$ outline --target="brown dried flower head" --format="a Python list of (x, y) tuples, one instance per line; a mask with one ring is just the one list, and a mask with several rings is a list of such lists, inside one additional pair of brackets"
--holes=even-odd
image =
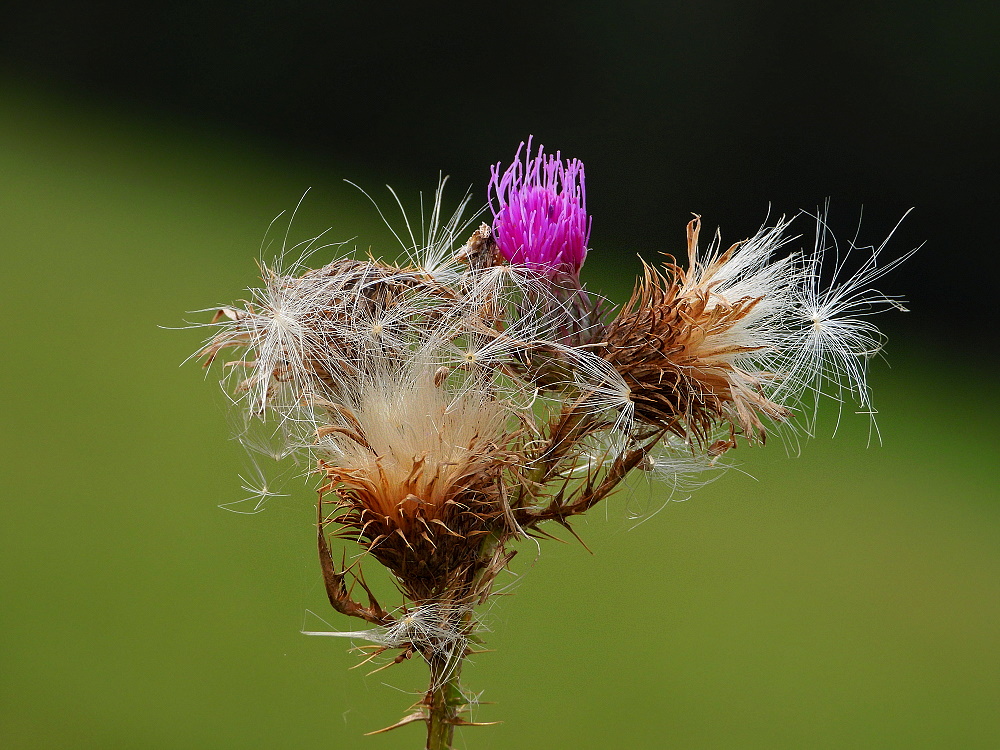
[(732, 443), (738, 433), (762, 442), (766, 436), (765, 420), (780, 422), (789, 416), (789, 410), (764, 396), (763, 382), (776, 376), (772, 373), (747, 371), (744, 362), (746, 355), (766, 349), (767, 342), (756, 339), (750, 324), (755, 309), (766, 297), (725, 295), (723, 271), (741, 246), (735, 245), (703, 265), (698, 258), (699, 218), (688, 223), (688, 271), (672, 263), (665, 264), (662, 271), (644, 263), (645, 275), (637, 284), (632, 296), (606, 330), (604, 356), (626, 380), (637, 420), (665, 430), (686, 443), (705, 446), (717, 432), (720, 424), (728, 424)]

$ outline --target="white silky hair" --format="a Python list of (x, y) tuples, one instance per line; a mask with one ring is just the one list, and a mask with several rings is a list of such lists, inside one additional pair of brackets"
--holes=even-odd
[[(727, 358), (740, 370), (758, 379), (765, 396), (774, 403), (797, 410), (797, 426), (811, 436), (822, 397), (830, 397), (841, 406), (851, 399), (857, 404), (859, 413), (874, 415), (867, 380), (867, 363), (882, 347), (882, 335), (865, 317), (891, 307), (903, 308), (898, 301), (869, 286), (909, 258), (915, 249), (885, 263), (879, 261), (892, 233), (878, 246), (863, 247), (852, 241), (843, 250), (828, 227), (828, 206), (814, 214), (803, 213), (789, 220), (783, 217), (737, 245), (729, 257), (712, 275), (711, 297), (732, 304), (747, 298), (759, 300), (748, 314), (723, 333), (713, 335), (713, 344), (721, 348), (727, 345), (748, 349)], [(813, 247), (799, 252), (785, 252), (786, 247), (799, 238), (787, 233), (793, 222), (799, 218), (815, 220)], [(693, 258), (694, 281), (721, 255), (721, 243), (717, 235), (707, 249)], [(862, 252), (866, 255), (859, 268), (849, 275), (846, 270), (850, 255)], [(824, 266), (832, 255), (834, 262), (824, 281)]]
[(445, 603), (429, 602), (403, 608), (395, 614), (394, 619), (390, 625), (355, 631), (300, 631), (305, 635), (311, 636), (345, 638), (352, 640), (364, 640), (386, 649), (414, 647), (423, 655), (442, 660), (446, 666), (438, 680), (447, 681), (451, 671), (463, 659), (470, 641), (469, 636), (476, 628), (462, 621), (472, 612), (472, 605), (449, 602)]
[[(796, 274), (791, 307), (783, 341), (773, 360), (782, 377), (775, 389), (775, 397), (785, 402), (803, 402), (801, 424), (807, 435), (814, 435), (819, 403), (825, 396), (837, 403), (838, 418), (845, 404), (853, 400), (858, 412), (869, 416), (875, 429), (875, 413), (867, 380), (868, 362), (883, 348), (884, 336), (867, 317), (890, 308), (905, 310), (899, 299), (889, 296), (870, 286), (912, 256), (919, 248), (912, 249), (884, 263), (881, 256), (899, 223), (879, 246), (863, 246), (852, 240), (842, 247), (829, 229), (827, 206), (814, 214), (805, 214), (816, 223), (813, 247), (803, 253), (800, 272)], [(853, 272), (848, 272), (849, 261), (860, 253), (865, 257)], [(833, 263), (824, 282), (824, 266), (832, 255)]]
[(398, 194), (391, 186), (386, 186), (400, 212), (403, 226), (398, 230), (385, 214), (377, 202), (367, 191), (350, 181), (346, 181), (371, 201), (383, 222), (399, 243), (410, 265), (434, 280), (444, 283), (454, 281), (460, 274), (461, 265), (458, 260), (457, 247), (463, 242), (469, 228), (484, 211), (485, 207), (468, 216), (468, 209), (472, 196), (468, 190), (448, 218), (443, 214), (444, 192), (449, 177), (441, 175), (428, 210), (425, 206), (423, 191), (419, 195), (419, 230), (408, 214), (405, 206)]
[(454, 397), (434, 384), (434, 370), (425, 366), (415, 372), (392, 368), (368, 374), (348, 405), (354, 419), (340, 421), (344, 427), (359, 427), (369, 447), (361, 446), (352, 438), (336, 432), (320, 439), (316, 447), (321, 454), (334, 452), (343, 468), (368, 470), (374, 475), (381, 473), (403, 486), (416, 461), (420, 460), (445, 472), (457, 470), (471, 460), (477, 448), (502, 439), (508, 427), (504, 406), (485, 394), (468, 391)]

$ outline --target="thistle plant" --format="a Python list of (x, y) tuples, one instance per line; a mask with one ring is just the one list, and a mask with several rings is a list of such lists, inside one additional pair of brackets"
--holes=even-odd
[[(789, 220), (780, 220), (724, 250), (718, 235), (702, 247), (700, 218), (691, 219), (686, 229), (686, 263), (646, 264), (629, 301), (616, 311), (579, 279), (591, 236), (583, 164), (526, 143), (509, 166), (494, 165), (489, 183), (487, 220), (474, 230), (463, 217), (468, 198), (449, 219), (442, 216), (441, 187), (419, 238), (407, 226), (406, 257), (400, 262), (342, 256), (313, 269), (318, 242), (306, 243), (296, 259), (284, 250), (274, 264), (262, 264), (262, 283), (243, 304), (218, 308), (211, 337), (200, 351), (206, 366), (227, 354), (223, 379), (246, 419), (277, 439), (277, 455), (301, 454), (318, 480), (316, 533), (320, 568), (330, 604), (340, 614), (363, 622), (361, 628), (309, 633), (370, 642), (371, 655), (392, 664), (419, 657), (430, 669), (427, 692), (394, 727), (423, 722), (427, 749), (451, 748), (454, 727), (469, 724), (471, 697), (461, 686), (462, 663), (480, 642), (476, 610), (497, 593), (497, 581), (524, 539), (547, 537), (612, 494), (635, 469), (678, 483), (712, 467), (739, 445), (762, 444), (770, 433), (809, 434), (820, 394), (872, 414), (865, 366), (882, 341), (867, 315), (899, 304), (869, 286), (904, 259), (879, 264), (880, 248), (871, 248), (857, 273), (842, 279), (839, 253), (833, 281), (822, 283), (823, 256), (836, 247), (820, 215), (811, 249), (794, 252)], [(383, 565), (400, 593), (396, 601), (382, 603), (365, 580), (363, 566)]]

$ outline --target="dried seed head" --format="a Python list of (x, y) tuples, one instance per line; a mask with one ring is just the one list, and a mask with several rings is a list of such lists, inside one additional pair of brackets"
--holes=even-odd
[(608, 345), (601, 351), (629, 386), (637, 419), (707, 448), (720, 423), (729, 423), (731, 433), (740, 433), (754, 440), (765, 437), (761, 417), (779, 421), (789, 415), (786, 409), (763, 396), (762, 379), (769, 375), (749, 372), (740, 367), (740, 356), (764, 348), (745, 323), (764, 298), (747, 296), (734, 298), (720, 291), (721, 272), (738, 251), (737, 245), (701, 269), (697, 262), (698, 218), (689, 223), (689, 251), (693, 266), (687, 272), (672, 263), (665, 266), (662, 273), (648, 265), (631, 298), (603, 335)]
[(482, 566), (481, 549), (485, 536), (511, 534), (504, 489), (505, 473), (516, 461), (517, 429), (511, 429), (509, 408), (486, 392), (467, 388), (458, 394), (443, 385), (439, 371), (428, 365), (415, 371), (386, 369), (360, 388), (355, 402), (328, 409), (317, 448), (329, 492), (338, 499), (335, 517), (343, 535), (355, 538), (396, 575), (415, 602), (439, 597), (443, 591), (469, 583)]

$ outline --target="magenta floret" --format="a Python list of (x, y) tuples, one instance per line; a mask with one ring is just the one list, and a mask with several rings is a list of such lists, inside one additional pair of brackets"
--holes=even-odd
[(563, 162), (558, 151), (555, 155), (544, 155), (544, 146), (539, 146), (537, 156), (531, 157), (531, 138), (526, 144), (522, 142), (511, 165), (501, 174), (501, 162), (492, 167), (489, 188), (490, 205), (494, 215), (493, 232), (499, 250), (510, 264), (526, 266), (550, 275), (561, 273), (578, 274), (586, 256), (592, 220), (587, 214), (583, 163), (575, 159)]

